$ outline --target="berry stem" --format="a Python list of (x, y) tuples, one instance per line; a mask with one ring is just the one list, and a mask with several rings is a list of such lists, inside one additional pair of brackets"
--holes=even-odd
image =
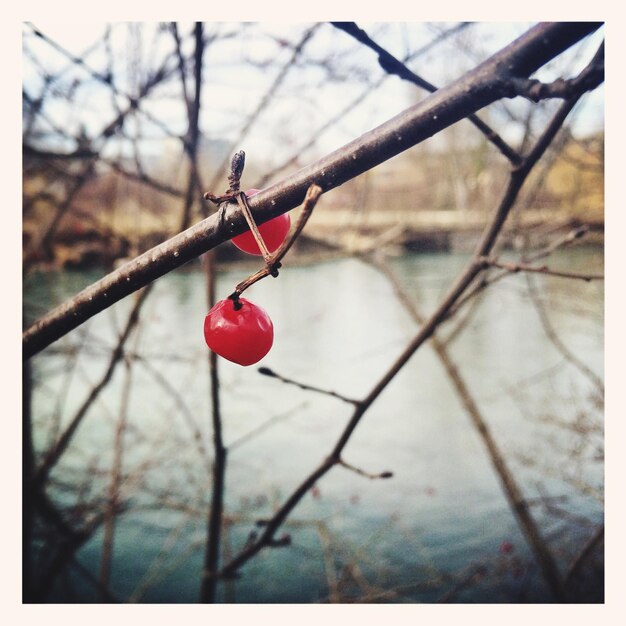
[[(302, 209), (295, 226), (291, 233), (273, 254), (268, 253), (266, 258), (265, 256), (266, 265), (237, 285), (233, 293), (228, 297), (236, 301), (244, 290), (265, 277), (270, 275), (274, 277), (278, 276), (278, 271), (281, 266), (281, 260), (285, 256), (304, 227), (312, 213), (313, 209), (322, 193), (322, 188), (314, 184), (308, 188), (304, 201)], [(250, 219), (254, 225), (253, 217), (250, 214)], [(246, 197), (242, 192), (238, 197)], [(246, 208), (249, 213), (249, 209), (246, 204)]]
[(235, 311), (236, 311), (240, 310), (243, 306), (239, 298), (240, 294), (236, 291), (227, 297), (233, 301), (233, 307)]
[(239, 192), (236, 196), (237, 202), (244, 215), (244, 216), (267, 265), (269, 266), (272, 260), (272, 256), (267, 247), (253, 217), (247, 202), (247, 198), (244, 192)]

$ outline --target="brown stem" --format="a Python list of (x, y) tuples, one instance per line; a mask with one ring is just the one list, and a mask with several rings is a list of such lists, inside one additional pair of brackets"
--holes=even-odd
[[(201, 104), (202, 75), (204, 47), (203, 32), (203, 26), (201, 22), (196, 22), (194, 26), (195, 49), (194, 56), (194, 98), (192, 102), (186, 99), (188, 110), (188, 127), (187, 136), (184, 146), (188, 155), (190, 165), (188, 182), (180, 228), (180, 230), (185, 230), (189, 225), (191, 218), (191, 211), (196, 195), (196, 191), (201, 188), (197, 168), (197, 159), (198, 145), (200, 136), (199, 119)], [(181, 64), (181, 78), (184, 94), (186, 89), (184, 73), (184, 68)]]
[[(268, 252), (263, 242), (264, 256), (267, 265), (262, 268), (241, 282), (236, 286), (235, 290), (229, 297), (236, 302), (241, 294), (248, 288), (260, 280), (268, 276), (277, 276), (281, 261), (290, 249), (308, 221), (316, 204), (322, 192), (321, 188), (316, 185), (312, 185), (307, 191), (301, 211), (296, 224), (289, 236), (285, 239), (279, 248), (272, 255)], [(250, 213), (249, 219), (254, 228), (252, 233), (257, 228)], [(263, 241), (259, 232), (257, 242)], [(246, 196), (242, 193), (238, 197), (239, 200)], [(242, 205), (247, 203), (242, 199)], [(249, 211), (246, 204), (246, 213)]]
[(362, 469), (352, 465), (341, 459), (338, 462), (338, 466), (339, 465), (359, 475), (371, 480), (380, 479), (387, 479), (393, 477), (393, 473), (389, 471), (385, 471), (378, 473), (374, 473), (368, 472)]
[[(207, 518), (205, 553), (200, 590), (200, 603), (211, 603), (215, 602), (218, 580), (216, 576), (219, 566), (221, 540), (223, 520), (224, 497), (227, 450), (224, 444), (221, 412), (218, 361), (217, 355), (213, 351), (209, 351), (209, 361), (211, 400), (211, 413), (213, 437), (214, 458), (212, 473), (212, 490), (211, 503)], [(207, 298), (209, 310), (216, 303), (216, 263), (214, 251), (210, 251), (206, 256)]]
[(237, 203), (244, 216), (249, 227), (267, 265), (269, 266), (271, 262), (271, 255), (258, 229), (247, 202), (247, 198), (245, 193), (239, 192), (236, 196)]

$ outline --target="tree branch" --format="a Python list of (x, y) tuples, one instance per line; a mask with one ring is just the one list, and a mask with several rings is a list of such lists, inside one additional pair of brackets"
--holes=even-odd
[(555, 98), (568, 99), (578, 93), (595, 89), (604, 81), (604, 41), (590, 63), (576, 78), (568, 80), (560, 78), (550, 83), (544, 83), (538, 80), (512, 77), (505, 81), (511, 89), (510, 96), (522, 96), (534, 102), (549, 98)]
[[(261, 178), (257, 186), (261, 188), (265, 187), (268, 181), (272, 180), (278, 173), (299, 162), (300, 156), (315, 144), (323, 134), (335, 125), (373, 93), (390, 77), (386, 74), (373, 84), (368, 85), (366, 89), (360, 93), (347, 105), (332, 118), (328, 119), (324, 124), (315, 131), (310, 139), (304, 144), (299, 146), (294, 154), (264, 174)], [(461, 29), (466, 27), (467, 23), (460, 24), (441, 33), (430, 42), (403, 59), (405, 63), (416, 58), (429, 51), (436, 45)]]
[[(424, 323), (412, 341), (365, 398), (357, 405), (351, 417), (331, 452), (318, 466), (292, 493), (265, 526), (263, 534), (249, 544), (229, 563), (221, 569), (219, 576), (227, 578), (235, 576), (239, 568), (262, 549), (272, 543), (274, 534), (308, 491), (334, 466), (341, 463), (342, 452), (365, 413), (424, 342), (432, 336), (439, 324), (447, 318), (447, 314), (484, 267), (479, 259), (489, 255), (524, 182), (535, 164), (545, 151), (579, 98), (581, 94), (564, 103), (556, 113), (533, 148), (520, 165), (511, 172), (509, 183), (496, 211), (487, 225), (472, 258), (457, 278), (435, 311)], [(555, 594), (560, 598), (562, 588), (560, 574), (551, 560), (546, 560), (544, 571)]]
[(151, 289), (147, 287), (138, 297), (128, 318), (125, 326), (112, 353), (105, 373), (100, 381), (92, 390), (53, 447), (47, 454), (34, 476), (33, 483), (36, 488), (43, 486), (51, 470), (56, 464), (69, 444), (82, 420), (93, 403), (111, 379), (117, 365), (122, 358), (124, 345), (138, 321), (141, 308)]
[(483, 257), (482, 260), (486, 268), (488, 266), (504, 269), (511, 273), (524, 272), (537, 273), (566, 278), (583, 280), (588, 282), (594, 280), (604, 280), (604, 275), (600, 274), (578, 273), (553, 270), (544, 265), (538, 266), (528, 264), (520, 262), (506, 262), (493, 258)]
[[(309, 186), (315, 182), (325, 193), (422, 141), (499, 98), (498, 86), (503, 66), (513, 75), (526, 76), (599, 27), (600, 23), (569, 23), (539, 24), (505, 48), (447, 87), (440, 89), (412, 107), (343, 147), (250, 198), (249, 205), (256, 222), (262, 223), (301, 204)], [(230, 207), (222, 220), (213, 215), (138, 257), (84, 290), (32, 325), (23, 335), (23, 356), (28, 359), (94, 315), (143, 286), (245, 230), (245, 219)], [(496, 223), (494, 234), (499, 230)]]
[[(360, 29), (354, 22), (331, 22), (334, 26), (346, 32), (363, 44), (375, 51), (378, 55), (378, 61), (382, 69), (389, 74), (396, 75), (402, 79), (412, 83), (431, 93), (435, 92), (438, 88), (412, 71), (408, 67), (371, 39), (364, 30)], [(479, 129), (488, 140), (514, 165), (519, 163), (521, 158), (519, 154), (505, 142), (503, 138), (477, 116), (472, 113), (466, 117), (475, 127)]]
[[(540, 531), (539, 527), (530, 513), (528, 504), (489, 427), (458, 368), (450, 356), (446, 345), (434, 332), (430, 339), (431, 345), (445, 370), (463, 406), (485, 447), (492, 465), (499, 479), (510, 508), (535, 555), (547, 582), (557, 597), (562, 597), (563, 586), (559, 571), (554, 558)], [(391, 269), (386, 262), (379, 260), (372, 262), (390, 281), (398, 298), (418, 324), (423, 324), (425, 319), (405, 293)]]
[(331, 390), (326, 390), (321, 388), (298, 382), (280, 375), (267, 367), (261, 367), (257, 370), (260, 374), (277, 379), (284, 383), (293, 385), (303, 390), (311, 391), (333, 397), (347, 403), (354, 405), (358, 405), (360, 401), (350, 398)]

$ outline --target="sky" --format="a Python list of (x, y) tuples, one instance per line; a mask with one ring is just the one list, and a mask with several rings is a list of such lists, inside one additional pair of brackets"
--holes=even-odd
[[(375, 53), (357, 44), (350, 36), (326, 23), (318, 25), (304, 47), (297, 68), (287, 72), (275, 95), (245, 136), (245, 150), (272, 165), (299, 151), (313, 134), (318, 137), (314, 148), (302, 151), (301, 159), (314, 160), (377, 126), (425, 96), (424, 92), (395, 77), (386, 77), (378, 65)], [(314, 22), (261, 22), (255, 23), (207, 22), (204, 33), (213, 40), (205, 51), (200, 129), (207, 138), (235, 141), (245, 120), (253, 112), (293, 53), (284, 41), (296, 45)], [(474, 23), (411, 62), (410, 68), (437, 86), (446, 85), (529, 29), (533, 22)], [(158, 23), (113, 23), (108, 44), (113, 53), (115, 74), (123, 91), (131, 94), (138, 83), (173, 47), (171, 34), (159, 32)], [(53, 123), (76, 134), (81, 125), (94, 136), (115, 116), (114, 104), (124, 107), (125, 97), (112, 98), (107, 87), (93, 80), (76, 91), (70, 105), (63, 98), (47, 99), (44, 112)], [(31, 23), (68, 52), (84, 60), (91, 69), (104, 73), (108, 62), (104, 46), (95, 46), (107, 28), (105, 23), (36, 20)], [(400, 22), (362, 22), (358, 23), (378, 43), (401, 60), (434, 39), (437, 34), (459, 23)], [(68, 69), (68, 60), (47, 43), (33, 36), (30, 24), (24, 24), (23, 84), (30, 94), (40, 92), (42, 68), (50, 72), (65, 68), (59, 86), (66, 89), (73, 79), (84, 80), (87, 74), (78, 67)], [(145, 110), (162, 121), (177, 134), (184, 134), (187, 124), (179, 80), (172, 80), (167, 87), (156, 89)], [(603, 31), (591, 36), (578, 50), (568, 51), (554, 67), (547, 67), (536, 75), (543, 80), (554, 80), (565, 66), (570, 76), (581, 70), (602, 40)], [(582, 136), (604, 128), (604, 91), (602, 87), (586, 98), (575, 117), (575, 132)], [(142, 146), (144, 152), (157, 154), (178, 148), (146, 119), (138, 121), (134, 130), (150, 137)], [(494, 106), (494, 125), (512, 140), (518, 139), (520, 128), (498, 117)], [(354, 100), (359, 103), (326, 133), (318, 131)], [(191, 23), (180, 23), (179, 31), (184, 39), (184, 51), (191, 54)], [(110, 141), (109, 151), (131, 149)], [(329, 74), (323, 68), (324, 61), (333, 68)], [(377, 90), (367, 87), (383, 81)]]

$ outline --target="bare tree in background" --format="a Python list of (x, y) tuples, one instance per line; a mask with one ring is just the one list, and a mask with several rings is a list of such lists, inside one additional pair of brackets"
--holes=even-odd
[[(450, 349), (470, 323), (472, 312), (489, 286), (520, 272), (528, 277), (528, 291), (549, 341), (595, 387), (597, 407), (603, 405), (603, 380), (562, 341), (532, 280), (537, 274), (567, 281), (598, 282), (600, 273), (551, 267), (550, 254), (587, 236), (600, 222), (582, 212), (552, 220), (527, 221), (549, 196), (548, 181), (558, 163), (592, 182), (602, 178), (602, 146), (592, 140), (576, 141), (566, 123), (580, 100), (604, 80), (604, 44), (576, 70), (547, 83), (529, 77), (601, 27), (594, 23), (539, 24), (446, 86), (436, 87), (419, 73), (421, 55), (434, 54), (446, 42), (466, 43), (467, 24), (436, 28), (429, 45), (398, 59), (354, 23), (312, 24), (291, 41), (267, 36), (278, 56), (249, 60), (271, 74), (259, 101), (232, 104), (230, 143), (204, 133), (201, 114), (220, 96), (218, 68), (210, 62), (212, 47), (259, 36), (250, 24), (195, 24), (190, 28), (173, 23), (146, 30), (142, 24), (108, 26), (102, 38), (77, 56), (35, 25), (25, 25), (24, 56), (39, 79), (23, 89), (24, 227), (24, 272), (26, 284), (43, 267), (84, 267), (94, 260), (113, 269), (49, 312), (25, 309), (23, 446), (24, 602), (46, 602), (70, 572), (92, 587), (101, 601), (140, 601), (147, 590), (200, 550), (204, 556), (198, 583), (200, 602), (233, 601), (237, 577), (246, 575), (245, 564), (272, 548), (293, 550), (294, 510), (328, 473), (338, 468), (393, 485), (393, 471), (356, 467), (344, 450), (370, 409), (420, 348), (430, 342), (479, 437), (553, 601), (576, 601), (580, 574), (603, 543), (603, 526), (592, 525), (565, 571), (535, 512), (542, 505), (548, 515), (565, 515), (548, 493), (532, 504)], [(224, 403), (217, 356), (210, 353), (204, 373), (183, 351), (150, 349), (141, 342), (142, 327), (162, 276), (202, 257), (209, 308), (215, 301), (219, 245), (247, 226), (236, 202), (225, 199), (216, 213), (202, 194), (220, 194), (233, 179), (231, 159), (280, 100), (288, 80), (313, 67), (321, 82), (342, 84), (347, 75), (358, 78), (365, 91), (294, 146), (293, 153), (267, 167), (250, 156), (243, 178), (272, 184), (248, 201), (257, 224), (297, 207), (318, 186), (323, 195), (316, 210), (327, 217), (351, 208), (349, 240), (324, 233), (322, 218), (316, 238), (369, 259), (385, 275), (419, 327), (410, 341), (364, 396), (355, 399), (262, 367), (265, 377), (346, 403), (352, 411), (329, 450), (319, 450), (319, 464), (272, 504), (271, 513), (260, 519), (227, 508), (228, 452), (244, 442), (229, 442), (224, 435)], [(387, 254), (392, 247), (409, 246), (409, 227), (420, 205), (454, 207), (481, 230), (468, 261), (429, 314), (420, 310), (391, 268)], [(435, 568), (401, 589), (370, 583), (355, 561), (337, 573), (333, 554), (339, 547), (322, 521), (310, 525), (320, 537), (330, 601), (395, 601), (428, 588), (441, 589), (440, 601), (450, 601), (481, 580), (487, 564), (477, 564), (451, 575)], [(388, 77), (398, 77), (424, 96), (416, 104), (335, 151), (305, 166), (301, 158), (327, 130), (339, 125), (364, 98), (376, 98)], [(130, 594), (120, 598), (115, 592), (116, 519), (137, 514), (156, 519), (171, 513), (162, 550)], [(411, 152), (402, 165), (402, 186), (392, 192), (367, 178), (378, 166), (441, 133), (448, 133), (453, 150), (432, 153), (432, 167), (446, 173), (442, 190), (428, 183), (416, 200), (412, 176), (434, 177), (435, 173), (417, 169)], [(132, 418), (132, 397), (138, 373), (168, 399), (165, 415), (181, 424), (181, 431), (155, 427)], [(187, 358), (195, 375), (209, 378), (208, 415), (165, 373), (173, 361)], [(110, 119), (85, 126), (80, 105), (83, 92), (94, 89), (109, 102)], [(77, 440), (96, 411), (114, 436), (96, 450)], [(34, 386), (46, 391), (46, 367), (65, 370), (66, 385), (49, 389), (50, 403), (44, 412), (31, 401)], [(342, 37), (345, 52), (321, 56), (310, 47), (321, 33)], [(150, 472), (173, 450), (190, 450), (183, 458), (172, 453), (171, 481), (151, 483)], [(396, 222), (380, 227), (368, 223), (369, 209), (384, 199)], [(105, 338), (93, 336), (86, 322), (116, 304)], [(101, 536), (99, 567), (86, 567), (77, 556), (79, 549)], [(580, 418), (580, 445), (592, 438), (602, 456), (601, 424)], [(202, 520), (199, 536), (176, 554), (173, 549), (193, 521)], [(521, 141), (513, 142), (496, 125), (503, 117), (523, 129)], [(117, 376), (125, 378), (121, 394), (112, 408), (106, 391)], [(162, 119), (156, 112), (161, 101), (174, 103), (180, 115)], [(114, 50), (122, 28), (131, 54), (125, 62)], [(147, 148), (156, 138), (170, 155), (157, 161)], [(289, 418), (279, 415), (248, 434), (251, 438)], [(79, 402), (69, 393), (79, 378), (88, 391)], [(508, 100), (521, 96), (529, 104), (522, 115)], [(503, 258), (505, 243), (519, 251), (517, 260)], [(463, 130), (474, 139), (467, 147), (452, 134)], [(90, 355), (107, 361), (96, 376)], [(524, 407), (522, 388), (509, 390), (512, 398)], [(588, 188), (581, 184), (569, 194), (570, 203)], [(130, 447), (144, 451), (142, 460), (126, 453)], [(349, 57), (355, 49), (366, 53), (358, 63)], [(362, 62), (376, 66), (379, 74), (363, 70)], [(63, 123), (51, 112), (64, 106)], [(248, 524), (247, 538), (233, 530)], [(305, 227), (295, 243), (300, 244), (310, 230)], [(278, 273), (270, 263), (263, 277)], [(289, 271), (289, 256), (279, 273)], [(474, 208), (488, 202), (489, 212)]]

